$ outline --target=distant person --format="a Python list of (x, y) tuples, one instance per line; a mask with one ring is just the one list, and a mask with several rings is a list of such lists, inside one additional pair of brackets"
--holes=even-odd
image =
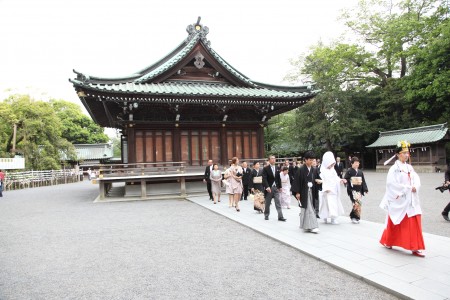
[[(445, 173), (445, 181), (444, 185), (447, 187), (450, 186), (450, 164), (449, 164)], [(449, 217), (450, 205), (450, 201), (444, 209), (442, 213), (443, 218), (447, 221), (450, 221)], [(450, 190), (449, 191), (450, 193)]]
[(203, 182), (205, 182), (207, 185), (207, 189), (209, 196), (209, 200), (213, 200), (213, 197), (211, 188), (211, 184), (210, 175), (212, 170), (213, 162), (212, 160), (208, 160), (207, 167), (206, 165)]
[(251, 178), (249, 186), (252, 193), (256, 190), (263, 192), (264, 190), (262, 183), (262, 175), (263, 171), (261, 167), (260, 168), (260, 163), (257, 161), (256, 160), (253, 164), (253, 168), (251, 172)]
[(0, 197), (3, 197), (3, 194), (2, 193), (4, 189), (5, 179), (5, 175), (2, 171), (1, 169), (0, 171)]
[(275, 204), (278, 214), (278, 221), (286, 221), (283, 215), (280, 202), (280, 193), (282, 190), (280, 176), (280, 170), (276, 167), (275, 163), (276, 161), (275, 156), (271, 155), (269, 158), (269, 165), (263, 168), (263, 186), (265, 190), (265, 211), (264, 209), (265, 220), (269, 220), (270, 211), (270, 207), (272, 199), (274, 199)]
[(314, 197), (313, 200), (313, 204), (314, 210), (316, 214), (316, 218), (320, 219), (319, 212), (320, 204), (322, 200), (322, 182), (320, 176), (320, 169), (317, 165), (317, 160), (315, 157), (313, 160), (312, 158), (312, 163), (311, 165), (315, 174), (314, 173), (314, 178), (318, 179), (318, 181), (316, 181), (318, 193), (318, 197)]
[[(409, 149), (410, 145), (407, 141), (402, 141), (397, 144), (396, 154), (393, 158), (397, 157), (396, 161), (390, 168), (387, 175), (386, 186), (386, 192), (380, 204), (381, 208), (387, 211), (388, 216), (385, 229), (380, 240), (381, 244), (390, 249), (394, 246), (398, 246), (412, 251), (413, 255), (421, 257), (425, 256), (421, 250), (425, 249), (424, 241), (422, 231), (421, 216), (422, 212), (419, 197), (419, 190), (421, 185), (420, 178), (411, 165), (406, 162), (410, 156)], [(387, 164), (391, 159), (384, 163)]]
[(87, 172), (88, 176), (88, 180), (91, 180), (92, 178), (92, 172), (91, 168), (88, 168)]
[(362, 196), (368, 193), (368, 189), (363, 172), (359, 169), (359, 165), (360, 165), (358, 157), (352, 157), (352, 165), (347, 171), (345, 175), (345, 179), (347, 180), (347, 192), (353, 205), (352, 210), (350, 216), (352, 223), (357, 224), (360, 222), (361, 214)]
[(344, 166), (342, 162), (341, 161), (340, 157), (337, 157), (336, 159), (336, 163), (334, 167), (339, 178), (342, 178), (343, 174)]
[(280, 203), (282, 208), (285, 207), (290, 210), (291, 195), (292, 197), (291, 190), (291, 180), (289, 174), (289, 169), (287, 166), (283, 166), (281, 169), (280, 177), (282, 190), (280, 194)]
[(220, 200), (221, 192), (222, 176), (221, 172), (220, 172), (218, 164), (213, 164), (213, 169), (211, 172), (210, 176), (212, 195), (213, 193), (214, 204), (221, 201)]
[(243, 191), (241, 196), (241, 200), (247, 200), (248, 196), (250, 180), (251, 180), (251, 170), (252, 169), (248, 168), (247, 162), (243, 161), (241, 166), (243, 171), (242, 180)]
[(255, 161), (253, 165), (253, 169), (251, 174), (251, 178), (250, 182), (249, 187), (251, 191), (254, 196), (254, 210), (258, 211), (262, 213), (264, 212), (264, 193), (263, 195), (264, 189), (262, 183), (262, 175), (263, 171), (260, 167), (260, 163), (256, 161)]

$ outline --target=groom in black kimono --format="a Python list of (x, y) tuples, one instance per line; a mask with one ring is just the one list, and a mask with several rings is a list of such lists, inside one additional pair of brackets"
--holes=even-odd
[[(301, 206), (301, 218), (300, 227), (306, 231), (314, 233), (319, 233), (318, 224), (314, 207), (313, 207), (318, 197), (319, 186), (316, 180), (320, 178), (318, 174), (317, 169), (313, 167), (313, 161), (315, 158), (315, 154), (311, 151), (307, 151), (304, 155), (305, 162), (298, 170), (295, 175), (292, 187), (292, 191)], [(311, 188), (311, 196), (308, 200), (308, 195)]]

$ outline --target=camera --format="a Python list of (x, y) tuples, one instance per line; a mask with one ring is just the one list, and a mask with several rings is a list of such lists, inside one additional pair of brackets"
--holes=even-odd
[(442, 194), (445, 190), (449, 190), (449, 185), (442, 184), (444, 185), (435, 188), (435, 190), (439, 190)]

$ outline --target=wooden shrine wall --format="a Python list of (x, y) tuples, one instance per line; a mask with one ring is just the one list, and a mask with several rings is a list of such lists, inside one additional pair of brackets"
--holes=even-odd
[(201, 166), (206, 165), (209, 158), (222, 165), (227, 165), (229, 160), (236, 155), (240, 160), (254, 158), (260, 158), (264, 156), (264, 144), (263, 129), (259, 125), (244, 129), (223, 127), (209, 128), (174, 128), (170, 129), (156, 128), (128, 128), (128, 151), (129, 155), (128, 160), (129, 163), (155, 162), (172, 161), (183, 161), (192, 166)]

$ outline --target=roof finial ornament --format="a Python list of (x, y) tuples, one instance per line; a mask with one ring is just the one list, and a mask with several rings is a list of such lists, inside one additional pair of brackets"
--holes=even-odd
[(209, 28), (200, 24), (201, 18), (200, 16), (199, 16), (196, 23), (187, 26), (186, 32), (187, 31), (189, 35), (187, 39), (190, 40), (197, 34), (199, 34), (202, 39), (206, 39), (206, 36), (209, 32)]

